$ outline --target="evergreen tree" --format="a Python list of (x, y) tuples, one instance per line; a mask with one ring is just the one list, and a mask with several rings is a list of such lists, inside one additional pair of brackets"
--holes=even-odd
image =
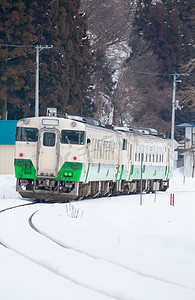
[(19, 118), (23, 116), (34, 116), (35, 64), (35, 45), (53, 45), (52, 50), (50, 49), (40, 51), (40, 114), (45, 116), (46, 106), (56, 106), (61, 112), (65, 112), (69, 108), (69, 113), (82, 113), (83, 104), (88, 84), (89, 60), (89, 46), (86, 34), (85, 18), (79, 14), (80, 0), (56, 0), (58, 1), (45, 0), (40, 2), (23, 0), (16, 1), (12, 0), (10, 1), (0, 1), (0, 44), (17, 45), (30, 45), (34, 47), (14, 47), (4, 46), (0, 48), (0, 58), (2, 67), (0, 96), (2, 117), (5, 118), (5, 112), (8, 108), (9, 114), (8, 118)]
[(147, 0), (138, 0), (135, 21), (134, 25), (137, 29), (140, 35), (143, 35), (144, 38), (150, 41), (151, 47), (161, 60), (162, 61), (161, 70), (167, 73), (177, 71), (180, 65), (194, 56), (194, 15), (195, 13), (194, 0), (168, 0), (157, 1)]
[[(27, 111), (29, 110), (29, 106), (24, 93), (32, 88), (29, 78), (29, 72), (32, 73), (33, 69), (33, 64), (30, 58), (30, 56), (33, 51), (30, 47), (15, 47), (10, 45), (30, 45), (32, 37), (33, 39), (31, 22), (32, 20), (32, 11), (28, 9), (22, 1), (0, 1), (0, 44), (5, 46), (0, 46), (0, 61), (1, 65), (0, 78), (0, 93), (1, 111), (2, 119), (6, 119), (6, 111), (8, 111), (8, 119), (11, 115), (12, 118), (18, 117), (17, 112), (22, 110)], [(19, 118), (23, 115), (19, 114)]]
[[(195, 11), (194, 0), (163, 0), (159, 1), (149, 0), (139, 0), (137, 3), (137, 7), (134, 25), (139, 34), (150, 43), (150, 47), (158, 57), (160, 64), (159, 73), (170, 73), (181, 72), (181, 66), (186, 64), (195, 57), (195, 30), (194, 32), (195, 24), (195, 17), (194, 19)], [(181, 78), (183, 83), (177, 85), (177, 99), (180, 94), (181, 105), (183, 105), (183, 109), (176, 112), (176, 123), (187, 120), (189, 121), (193, 119), (195, 109), (193, 100), (187, 101), (186, 95), (187, 91), (193, 91), (193, 86), (194, 82), (191, 75), (190, 77)], [(171, 77), (162, 77), (162, 81), (166, 79)]]

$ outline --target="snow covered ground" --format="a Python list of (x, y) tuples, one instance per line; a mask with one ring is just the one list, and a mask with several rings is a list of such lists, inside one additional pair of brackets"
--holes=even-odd
[[(110, 299), (133, 300), (191, 300), (195, 298), (195, 179), (183, 178), (181, 169), (176, 169), (170, 190), (164, 193), (160, 192), (156, 194), (142, 194), (143, 205), (140, 207), (140, 195), (132, 195), (81, 201), (68, 204), (37, 204), (15, 209), (0, 213), (0, 242), (7, 246), (7, 248), (0, 244), (0, 291), (1, 299), (6, 300), (18, 299), (23, 300), (39, 299), (98, 300)], [(26, 200), (21, 199), (15, 190), (15, 181), (14, 176), (4, 176), (0, 175), (0, 209), (30, 202)], [(175, 205), (170, 207), (170, 194), (173, 190), (175, 197)]]

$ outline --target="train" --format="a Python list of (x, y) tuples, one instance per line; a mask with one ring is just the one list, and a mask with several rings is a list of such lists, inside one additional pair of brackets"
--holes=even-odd
[(143, 192), (149, 193), (157, 190), (164, 191), (168, 188), (171, 174), (171, 163), (170, 154), (172, 147), (170, 140), (158, 135), (155, 129), (138, 127), (140, 128), (117, 127), (110, 125), (106, 125), (98, 119), (67, 115), (59, 116), (55, 108), (48, 108), (46, 116), (23, 118), (17, 122), (16, 135), (16, 152), (14, 160), (16, 183), (16, 189), (22, 197), (46, 201), (54, 201), (65, 202), (73, 200), (79, 200), (88, 197), (94, 198), (104, 196), (109, 196), (121, 194), (129, 194)]

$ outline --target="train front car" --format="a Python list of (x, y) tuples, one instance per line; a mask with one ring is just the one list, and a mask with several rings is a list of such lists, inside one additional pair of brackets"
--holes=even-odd
[(62, 201), (67, 201), (75, 199), (78, 195), (79, 183), (83, 168), (83, 163), (87, 160), (86, 147), (86, 141), (85, 126), (83, 123), (68, 119), (53, 117), (40, 117), (38, 118), (33, 118), (23, 119), (17, 122), (16, 141), (15, 172), (17, 180), (16, 188), (22, 197), (51, 201), (51, 200)]

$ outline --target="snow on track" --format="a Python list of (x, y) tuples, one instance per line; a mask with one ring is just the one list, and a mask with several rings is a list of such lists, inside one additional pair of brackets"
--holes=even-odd
[[(36, 299), (60, 300), (64, 298), (74, 300), (82, 299), (89, 300), (119, 299), (138, 300), (161, 300), (168, 299), (175, 300), (195, 300), (195, 221), (194, 217), (195, 207), (195, 180), (186, 178), (185, 185), (182, 177), (178, 174), (174, 181), (175, 207), (170, 206), (170, 193), (157, 193), (156, 202), (154, 202), (154, 195), (143, 195), (143, 206), (139, 206), (139, 195), (96, 199), (72, 203), (73, 207), (78, 214), (76, 219), (72, 214), (68, 204), (38, 204), (14, 209), (0, 214), (0, 241), (10, 248), (5, 248), (0, 244), (0, 270), (1, 296), (3, 300), (22, 299)], [(28, 203), (28, 201), (20, 199), (12, 189), (13, 182), (9, 182), (10, 188), (4, 184), (5, 180), (0, 175), (0, 210), (13, 205)], [(29, 217), (34, 228), (29, 226)], [(33, 229), (39, 230), (41, 234)]]
[[(2, 221), (12, 222), (13, 226), (8, 229), (4, 227), (4, 230), (1, 230), (0, 236), (0, 240), (3, 245), (9, 249), (35, 263), (58, 276), (62, 277), (65, 281), (65, 283), (72, 284), (80, 288), (83, 296), (86, 292), (82, 290), (87, 290), (87, 296), (91, 295), (92, 299), (100, 299), (110, 299), (110, 296), (111, 295), (106, 295), (103, 291), (99, 291), (95, 288), (86, 285), (67, 275), (65, 271), (60, 271), (61, 259), (62, 253), (59, 253), (61, 249), (52, 242), (36, 233), (32, 229), (28, 224), (29, 214), (36, 209), (42, 205), (36, 205), (36, 208), (25, 207), (18, 207), (11, 210), (10, 209), (3, 213), (0, 217), (0, 226)], [(62, 269), (66, 269), (65, 265)], [(111, 297), (113, 299), (115, 297)]]

